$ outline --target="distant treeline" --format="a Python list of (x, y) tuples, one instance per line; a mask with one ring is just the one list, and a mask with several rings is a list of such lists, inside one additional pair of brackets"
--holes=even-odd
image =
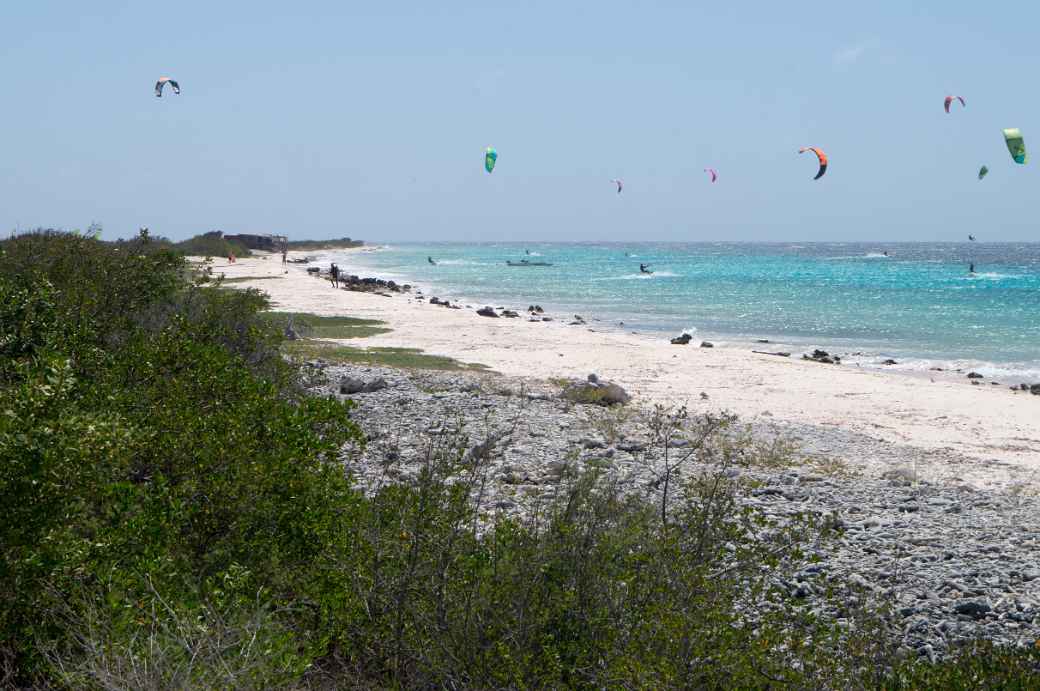
[(301, 250), (299, 251), (337, 249), (359, 247), (363, 246), (364, 242), (360, 240), (354, 240), (348, 237), (344, 237), (339, 239), (321, 240), (305, 240), (289, 241), (287, 244), (289, 250)]
[[(176, 242), (164, 237), (158, 236), (151, 237), (151, 241), (156, 245), (173, 250), (186, 256), (208, 256), (225, 257), (232, 253), (238, 257), (250, 256), (253, 252), (242, 243), (224, 236), (221, 230), (204, 233), (182, 241)], [(287, 242), (287, 250), (306, 251), (328, 250), (363, 246), (363, 241), (344, 237), (339, 239), (319, 240), (299, 240)], [(129, 242), (124, 240), (117, 240), (117, 244)]]
[[(146, 238), (150, 248), (157, 249), (170, 250), (185, 256), (218, 257), (226, 257), (232, 253), (238, 257), (251, 256), (251, 250), (241, 243), (226, 239), (221, 231), (213, 231), (201, 234), (185, 240), (176, 242), (162, 236), (151, 236), (146, 229), (142, 229), (139, 236), (131, 240), (120, 239), (110, 243), (117, 247), (132, 246), (138, 246), (142, 238)], [(54, 233), (59, 231), (48, 230), (36, 232)]]

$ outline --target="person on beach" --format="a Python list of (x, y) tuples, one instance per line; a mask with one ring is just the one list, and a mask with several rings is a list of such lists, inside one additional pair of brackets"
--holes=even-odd
[(235, 256), (233, 252), (229, 254), (228, 258), (229, 264), (231, 264), (235, 263)]
[(339, 267), (334, 263), (332, 263), (330, 269), (330, 275), (333, 288), (339, 288)]
[(282, 252), (282, 263), (283, 265), (287, 264), (287, 248), (283, 247)]

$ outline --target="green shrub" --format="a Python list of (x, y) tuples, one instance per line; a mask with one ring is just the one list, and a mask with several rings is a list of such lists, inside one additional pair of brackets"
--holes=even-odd
[(342, 517), (359, 498), (335, 463), (342, 443), (360, 437), (344, 403), (298, 396), (292, 372), (280, 357), (275, 332), (257, 313), (267, 304), (256, 292), (230, 293), (185, 282), (183, 259), (168, 251), (137, 253), (73, 235), (37, 234), (3, 242), (0, 266), (0, 346), (5, 356), (0, 364), (0, 494), (5, 500), (5, 521), (0, 524), (0, 648), (27, 681), (46, 668), (39, 652), (75, 634), (63, 627), (84, 604), (113, 598), (125, 605), (141, 599), (153, 585), (180, 609), (192, 610), (211, 600), (230, 572), (247, 575), (236, 580), (242, 593), (267, 592), (263, 606), (319, 592), (326, 579), (316, 555), (333, 552), (343, 534)]
[(224, 238), (221, 231), (211, 231), (174, 244), (173, 247), (176, 251), (188, 256), (215, 257), (226, 257), (233, 253), (237, 257), (251, 256), (250, 250), (242, 244)]
[(953, 691), (966, 691), (978, 689), (1010, 689), (1023, 690), (1040, 688), (1040, 644), (1023, 648), (995, 646), (987, 642), (975, 642), (955, 650), (950, 658), (941, 661), (911, 660), (901, 664), (885, 682), (883, 686), (894, 691), (908, 689), (941, 689)]

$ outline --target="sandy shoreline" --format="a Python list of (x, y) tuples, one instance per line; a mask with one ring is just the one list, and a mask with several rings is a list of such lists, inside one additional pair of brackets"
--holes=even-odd
[[(688, 346), (676, 346), (657, 336), (600, 331), (595, 323), (569, 327), (564, 319), (573, 315), (553, 315), (555, 322), (527, 322), (523, 295), (505, 307), (522, 312), (518, 319), (480, 317), (473, 309), (451, 310), (420, 301), (405, 293), (391, 297), (333, 289), (328, 282), (308, 275), (304, 264), (281, 266), (280, 257), (259, 255), (228, 264), (225, 259), (214, 260), (213, 270), (230, 278), (259, 277), (256, 281), (235, 282), (234, 287), (254, 287), (268, 293), (276, 309), (380, 319), (393, 330), (350, 345), (410, 347), (488, 366), (504, 375), (535, 378), (582, 377), (592, 372), (621, 384), (641, 403), (688, 404), (693, 411), (728, 410), (746, 420), (840, 430), (885, 444), (909, 447), (926, 453), (933, 467), (918, 469), (921, 476), (937, 481), (997, 488), (1040, 487), (1040, 397), (1009, 391), (1007, 386), (970, 386), (961, 381), (924, 378), (802, 361), (798, 352), (786, 359), (735, 348), (698, 348), (696, 339)], [(342, 265), (345, 272), (366, 275), (362, 270)]]

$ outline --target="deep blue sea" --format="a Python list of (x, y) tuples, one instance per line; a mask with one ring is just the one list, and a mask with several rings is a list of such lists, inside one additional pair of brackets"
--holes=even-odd
[[(458, 298), (466, 302), (524, 307), (535, 302), (550, 310), (600, 319), (603, 326), (633, 331), (675, 335), (684, 331), (724, 343), (749, 345), (762, 338), (795, 350), (814, 347), (845, 354), (864, 365), (876, 365), (888, 357), (900, 362), (894, 369), (925, 370), (933, 366), (973, 368), (988, 376), (1012, 376), (1040, 379), (1040, 243), (908, 243), (904, 244), (808, 243), (714, 243), (686, 243), (396, 244), (377, 251), (342, 257), (341, 264), (363, 273), (418, 284), (429, 295)], [(523, 259), (551, 262), (549, 267), (512, 268), (505, 263)], [(654, 274), (640, 274), (639, 263), (649, 264)], [(338, 258), (330, 252), (320, 256), (324, 261)]]

